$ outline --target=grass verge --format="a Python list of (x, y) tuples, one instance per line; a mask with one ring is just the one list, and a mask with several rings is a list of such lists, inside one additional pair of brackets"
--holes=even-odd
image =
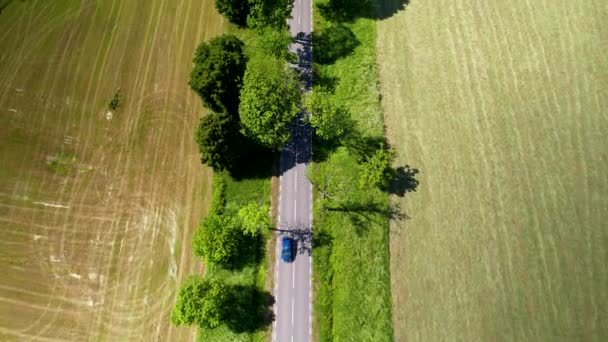
[[(238, 208), (245, 205), (251, 201), (268, 204), (270, 200), (270, 178), (236, 180), (227, 173), (214, 173), (212, 201), (210, 211), (222, 211), (226, 208)], [(230, 285), (236, 285), (255, 288), (263, 295), (266, 285), (266, 277), (268, 266), (268, 260), (265, 253), (266, 243), (271, 234), (264, 234), (261, 239), (257, 240), (258, 246), (253, 246), (252, 250), (260, 252), (262, 257), (255, 263), (248, 263), (243, 268), (236, 270), (229, 270), (213, 267), (208, 267), (206, 277), (219, 277), (223, 279)], [(269, 332), (269, 327), (261, 331), (237, 333), (224, 326), (214, 329), (198, 329), (197, 341), (265, 341)], [(260, 298), (253, 298), (254, 301), (264, 302), (268, 299), (260, 295)], [(252, 255), (246, 255), (247, 259)]]
[[(349, 110), (355, 122), (356, 140), (328, 150), (325, 146), (315, 146), (315, 161), (311, 167), (311, 178), (319, 184), (328, 181), (332, 199), (322, 199), (319, 193), (315, 193), (313, 276), (314, 280), (315, 338), (321, 341), (341, 340), (352, 341), (391, 341), (393, 337), (392, 329), (388, 242), (388, 218), (389, 210), (388, 195), (379, 189), (359, 189), (358, 184), (360, 159), (366, 154), (365, 149), (376, 143), (383, 141), (383, 125), (376, 71), (376, 22), (368, 14), (341, 24), (320, 15), (319, 7), (326, 5), (327, 1), (315, 1), (315, 31), (314, 44), (329, 42), (325, 47), (335, 46), (336, 51), (315, 51), (315, 63), (315, 85), (323, 85), (334, 90), (334, 100)], [(362, 11), (370, 14), (372, 10), (369, 6), (361, 6)]]

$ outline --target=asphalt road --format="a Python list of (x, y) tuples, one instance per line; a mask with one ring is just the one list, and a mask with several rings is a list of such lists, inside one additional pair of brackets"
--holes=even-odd
[[(312, 154), (311, 129), (301, 120), (306, 113), (302, 113), (292, 128), (292, 139), (284, 146), (281, 156), (281, 167), (279, 213), (279, 233), (277, 237), (277, 262), (275, 280), (275, 320), (273, 326), (273, 341), (282, 342), (308, 342), (312, 340), (312, 289), (311, 278), (312, 264), (311, 260), (312, 226), (312, 186), (306, 175), (306, 164), (311, 160)], [(303, 90), (308, 91), (312, 84), (312, 48), (311, 44), (312, 24), (312, 0), (295, 0), (291, 19), (289, 24), (292, 35), (297, 38), (290, 50), (299, 55), (297, 68), (302, 74)], [(293, 263), (286, 263), (281, 260), (281, 240), (284, 235), (290, 236), (298, 242), (297, 254)]]

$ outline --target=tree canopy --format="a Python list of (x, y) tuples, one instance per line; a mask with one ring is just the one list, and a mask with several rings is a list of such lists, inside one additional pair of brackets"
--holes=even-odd
[(204, 328), (216, 328), (222, 323), (224, 307), (229, 296), (226, 284), (222, 281), (215, 279), (203, 278), (199, 276), (190, 276), (182, 285), (179, 292), (177, 301), (172, 311), (171, 318), (172, 322), (176, 325), (189, 325), (194, 324)]
[(362, 164), (362, 172), (360, 178), (360, 187), (363, 188), (367, 186), (376, 186), (382, 188), (386, 188), (394, 175), (394, 171), (391, 166), (396, 154), (394, 150), (388, 150), (382, 147), (374, 151), (376, 152)]
[(264, 27), (283, 28), (287, 27), (287, 19), (290, 17), (293, 6), (293, 0), (249, 0), (250, 8), (250, 13), (247, 22), (248, 26), (259, 29)]
[(241, 93), (239, 112), (241, 121), (245, 134), (265, 146), (278, 149), (288, 140), (290, 135), (289, 126), (298, 114), (301, 95), (300, 87), (301, 83), (296, 72), (286, 66), (284, 61), (275, 58), (262, 56), (252, 59), (248, 64)]
[(294, 61), (298, 58), (294, 54), (289, 51), (289, 46), (293, 43), (294, 39), (286, 28), (279, 29), (269, 28), (264, 28), (261, 32), (260, 46), (264, 52), (277, 58), (289, 61)]
[(242, 237), (242, 231), (239, 226), (238, 221), (230, 215), (221, 215), (213, 213), (203, 220), (199, 228), (195, 233), (193, 239), (193, 251), (196, 256), (201, 258), (206, 262), (210, 264), (227, 265), (233, 260), (238, 253), (239, 242)]
[(330, 140), (340, 138), (351, 128), (352, 124), (350, 117), (350, 113), (343, 107), (336, 103), (332, 99), (332, 94), (327, 90), (323, 88), (315, 88), (306, 99), (305, 104), (307, 110), (311, 115), (310, 119), (311, 125), (314, 129), (316, 135), (325, 140)]
[(247, 18), (250, 12), (250, 7), (249, 0), (215, 0), (215, 4), (216, 8), (220, 14), (224, 15), (229, 21), (242, 27), (247, 25)]
[(201, 43), (196, 50), (193, 61), (194, 65), (191, 72), (189, 84), (194, 91), (198, 93), (207, 107), (216, 112), (228, 111), (231, 115), (236, 115), (238, 108), (239, 100), (239, 94), (243, 81), (243, 76), (245, 72), (247, 60), (243, 52), (244, 43), (233, 35), (223, 35), (213, 39), (210, 41)]
[(241, 228), (245, 234), (252, 236), (264, 231), (270, 227), (269, 210), (269, 205), (260, 205), (255, 202), (250, 202), (245, 206), (239, 209), (238, 216), (241, 222)]
[(204, 117), (200, 120), (196, 134), (196, 141), (198, 145), (201, 156), (201, 162), (209, 166), (218, 171), (232, 168), (238, 159), (240, 150), (239, 146), (242, 136), (239, 130), (239, 124), (233, 117), (223, 111), (222, 113), (212, 113)]

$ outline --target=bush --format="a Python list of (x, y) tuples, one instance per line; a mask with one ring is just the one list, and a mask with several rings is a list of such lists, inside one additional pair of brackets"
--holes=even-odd
[(121, 98), (120, 89), (117, 89), (111, 100), (108, 105), (108, 108), (113, 111), (117, 109), (121, 103)]
[(196, 324), (200, 327), (211, 328), (217, 328), (222, 322), (225, 310), (224, 306), (229, 295), (227, 288), (224, 282), (216, 279), (204, 279), (199, 276), (190, 276), (181, 287), (179, 292), (177, 301), (172, 311), (171, 318), (172, 322), (176, 325), (187, 325)]
[(212, 212), (207, 218), (203, 220), (199, 228), (195, 233), (193, 239), (193, 251), (196, 256), (201, 258), (207, 263), (222, 266), (228, 266), (234, 259), (237, 255), (239, 251), (239, 244), (242, 237), (242, 233), (237, 221), (231, 215), (219, 215)]
[(367, 186), (375, 186), (382, 189), (386, 189), (394, 175), (394, 171), (391, 165), (396, 155), (395, 150), (388, 150), (381, 147), (369, 158), (362, 164), (362, 171), (360, 179), (360, 187), (363, 188)]

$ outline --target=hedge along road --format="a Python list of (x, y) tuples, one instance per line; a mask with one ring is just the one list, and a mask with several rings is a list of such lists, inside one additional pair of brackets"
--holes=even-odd
[[(273, 341), (288, 342), (311, 341), (312, 325), (311, 249), (312, 237), (312, 186), (306, 175), (306, 165), (312, 158), (311, 130), (302, 120), (304, 112), (293, 125), (291, 140), (284, 146), (281, 156), (281, 168), (279, 210), (279, 230), (277, 248), (277, 272), (274, 292), (276, 300), (275, 310), (276, 318), (273, 328)], [(292, 18), (289, 22), (290, 32), (297, 39), (291, 46), (291, 51), (298, 55), (298, 68), (301, 73), (305, 92), (311, 89), (312, 83), (312, 0), (295, 0), (292, 12)], [(281, 245), (280, 240), (283, 236), (289, 236), (296, 240), (298, 247), (294, 263), (280, 262)]]

